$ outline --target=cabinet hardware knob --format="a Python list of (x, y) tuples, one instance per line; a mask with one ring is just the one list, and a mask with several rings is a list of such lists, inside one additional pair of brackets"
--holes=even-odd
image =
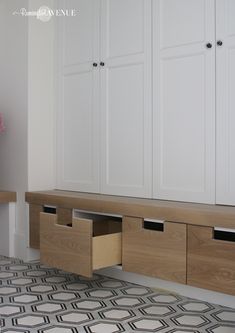
[(100, 66), (104, 66), (106, 64), (104, 62), (100, 62)]
[(223, 44), (224, 43), (220, 40), (218, 40), (217, 43), (218, 46), (222, 46)]
[(99, 65), (97, 63), (93, 63), (93, 67), (97, 67)]
[(208, 48), (212, 48), (212, 44), (211, 43), (207, 43), (206, 46)]

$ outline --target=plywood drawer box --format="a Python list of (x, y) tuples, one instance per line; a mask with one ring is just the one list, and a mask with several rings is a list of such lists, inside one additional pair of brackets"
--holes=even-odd
[(115, 219), (93, 215), (89, 218), (73, 218), (72, 224), (64, 222), (61, 224), (58, 223), (57, 215), (42, 213), (40, 215), (40, 242), (41, 262), (50, 266), (55, 267), (91, 278), (93, 270), (119, 264), (121, 263), (121, 252), (122, 242), (121, 223)]
[(235, 237), (234, 233), (221, 232), (215, 237), (220, 238), (220, 233), (223, 239), (225, 240), (215, 239), (214, 230), (212, 227), (204, 227), (189, 225), (188, 228), (188, 260), (187, 283), (190, 285), (235, 295)]
[(165, 222), (162, 226), (162, 230), (148, 230), (151, 229), (161, 229), (156, 222), (145, 221), (141, 218), (128, 217), (124, 217), (123, 224), (123, 269), (127, 271), (133, 272), (178, 282), (182, 283), (186, 283), (186, 224)]

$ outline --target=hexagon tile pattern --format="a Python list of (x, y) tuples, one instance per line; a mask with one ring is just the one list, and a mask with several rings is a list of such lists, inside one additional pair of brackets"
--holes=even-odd
[(154, 290), (150, 288), (118, 280), (95, 274), (91, 279), (85, 278), (57, 269), (48, 267), (37, 262), (25, 263), (20, 260), (0, 256), (0, 333), (117, 333), (121, 332), (136, 333), (154, 332), (165, 333), (235, 333), (235, 310), (201, 301), (190, 299), (182, 296)]

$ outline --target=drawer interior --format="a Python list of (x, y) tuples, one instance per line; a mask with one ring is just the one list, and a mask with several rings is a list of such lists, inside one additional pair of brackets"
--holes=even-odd
[(75, 215), (71, 221), (58, 221), (58, 217), (56, 214), (40, 213), (40, 241), (41, 261), (46, 264), (78, 274), (91, 277), (93, 270), (122, 263), (121, 257), (122, 237), (122, 218), (90, 213), (82, 213), (84, 212)]
[(93, 221), (92, 240), (92, 266), (93, 270), (105, 267), (121, 264), (122, 262), (122, 255), (121, 257), (122, 249), (122, 218), (118, 216), (113, 216), (87, 212), (75, 211), (74, 214), (74, 219), (84, 219), (84, 221), (87, 219)]
[[(94, 237), (98, 236), (105, 235), (122, 232), (122, 217), (120, 216), (115, 216), (97, 213), (95, 213), (80, 211), (76, 210), (73, 214), (73, 218), (76, 219), (86, 219), (91, 220), (93, 221), (93, 225), (92, 236)], [(70, 226), (72, 225), (71, 223)]]

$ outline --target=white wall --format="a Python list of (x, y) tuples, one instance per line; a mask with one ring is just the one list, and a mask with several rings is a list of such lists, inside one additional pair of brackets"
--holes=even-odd
[[(54, 58), (53, 54), (54, 38), (54, 29), (53, 31), (54, 21), (53, 17), (49, 22), (43, 22), (33, 17), (29, 18), (28, 43), (28, 190), (33, 191), (51, 189), (55, 187), (54, 166), (54, 116), (53, 112), (54, 96)], [(29, 11), (37, 11), (43, 4), (53, 9), (53, 0), (35, 0), (29, 2)]]
[[(0, 136), (0, 188), (3, 189), (17, 191), (17, 195), (18, 203), (16, 209), (16, 234), (24, 235), (26, 217), (26, 213), (24, 205), (24, 193), (27, 188), (27, 108), (27, 101), (28, 97), (27, 82), (28, 70), (27, 66), (28, 50), (27, 52), (28, 38), (27, 32), (28, 26), (28, 22), (19, 16), (13, 16), (12, 13), (17, 9), (23, 7), (27, 8), (27, 0), (14, 0), (8, 1), (0, 0), (0, 8), (2, 25), (1, 30), (1, 55), (0, 96), (0, 111), (4, 114), (6, 126), (6, 132)], [(24, 256), (24, 249), (17, 249), (20, 256)]]
[(0, 110), (4, 115), (6, 127), (6, 132), (0, 135), (0, 189), (17, 191), (15, 239), (15, 255), (23, 259), (30, 259), (33, 251), (28, 251), (28, 225), (27, 206), (24, 200), (26, 190), (41, 190), (54, 188), (54, 154), (53, 87), (53, 21), (44, 23), (36, 19), (13, 15), (14, 11), (24, 8), (31, 10), (36, 10), (42, 5), (47, 5), (53, 8), (53, 0), (37, 1), (39, 0), (30, 1), (28, 6), (28, 0), (0, 0), (0, 40), (1, 44), (0, 63)]
[(0, 174), (0, 183), (1, 187), (13, 190), (22, 191), (27, 187), (27, 99), (28, 95), (27, 84), (28, 69), (27, 66), (28, 54), (27, 50), (28, 40), (27, 32), (28, 26), (28, 22), (20, 17), (12, 15), (13, 11), (19, 7), (17, 6), (27, 7), (27, 0), (15, 0), (7, 1), (1, 0), (1, 16), (3, 16), (4, 27), (1, 28), (3, 40), (1, 43), (1, 52), (4, 56), (3, 63), (1, 60), (0, 93), (0, 110), (3, 112), (7, 129), (5, 133), (1, 135), (0, 144), (1, 153)]

